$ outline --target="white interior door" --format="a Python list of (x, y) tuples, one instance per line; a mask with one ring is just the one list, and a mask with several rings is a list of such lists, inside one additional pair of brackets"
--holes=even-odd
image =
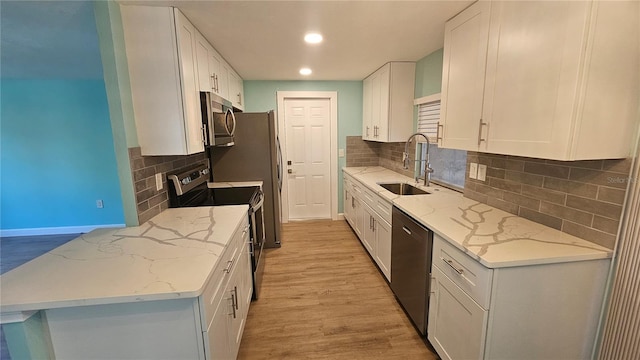
[(331, 99), (284, 99), (284, 119), (287, 145), (286, 150), (285, 164), (287, 171), (288, 209), (289, 219), (293, 220), (310, 219), (331, 219)]

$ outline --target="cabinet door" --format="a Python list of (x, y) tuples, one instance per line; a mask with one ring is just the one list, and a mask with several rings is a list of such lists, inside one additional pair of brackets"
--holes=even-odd
[(184, 115), (185, 131), (187, 139), (187, 153), (192, 154), (204, 151), (204, 136), (199, 97), (199, 91), (197, 75), (196, 52), (196, 36), (197, 31), (194, 27), (179, 10), (175, 9), (174, 12), (176, 29), (179, 66), (182, 82), (182, 98)]
[(218, 359), (230, 359), (231, 357), (229, 343), (230, 345), (229, 335), (230, 317), (232, 313), (232, 300), (230, 294), (225, 293), (218, 305), (210, 325), (204, 335), (205, 343), (206, 358), (211, 360)]
[(389, 281), (391, 281), (391, 226), (378, 215), (374, 213), (375, 214), (374, 221), (374, 228), (376, 240), (376, 247), (375, 258), (376, 262), (387, 279)]
[(219, 92), (220, 96), (227, 100), (232, 101), (230, 94), (231, 94), (229, 86), (229, 75), (231, 71), (229, 66), (226, 62), (222, 62), (220, 68), (220, 72), (218, 80)]
[(354, 230), (359, 239), (362, 239), (363, 237), (365, 225), (365, 214), (362, 201), (356, 197), (354, 192), (353, 201), (353, 213), (355, 225)]
[(574, 2), (568, 1), (534, 2), (525, 1), (521, 2), (496, 2), (492, 4), (489, 39), (483, 118), (488, 120), (487, 142), (480, 145), (480, 150), (495, 153), (546, 158), (566, 157), (569, 151), (570, 137), (574, 122), (573, 113), (578, 95), (578, 84), (586, 38), (591, 2), (581, 1)]
[(367, 205), (363, 203), (362, 206), (363, 211), (364, 225), (363, 234), (361, 238), (363, 244), (371, 256), (375, 259), (376, 249), (375, 219), (374, 215), (375, 213)]
[(210, 63), (210, 45), (200, 32), (196, 32), (196, 58), (199, 89), (204, 92), (214, 90), (213, 75), (213, 70)]
[(353, 214), (352, 209), (353, 211), (353, 198), (350, 191), (347, 189), (347, 185), (345, 182), (344, 187), (344, 205), (343, 203), (344, 210), (344, 214), (345, 218), (353, 228), (353, 220), (352, 218)]
[(371, 77), (371, 122), (372, 140), (378, 140), (378, 128), (380, 124), (381, 118), (381, 97), (382, 87), (380, 73), (376, 71)]
[(479, 130), (482, 115), (483, 97), (489, 26), (490, 2), (478, 1), (445, 24), (445, 29), (442, 88), (441, 95), (441, 122), (443, 126), (443, 134), (442, 147), (477, 151), (480, 137)]
[(213, 48), (211, 48), (209, 53), (208, 60), (209, 67), (211, 74), (212, 88), (214, 93), (220, 95), (220, 91), (219, 76), (221, 67), (221, 63), (220, 58)]
[(483, 359), (488, 312), (476, 303), (462, 290), (449, 279), (437, 266), (432, 266), (432, 275), (428, 322), (428, 339), (442, 359)]
[(390, 96), (391, 74), (391, 64), (387, 64), (378, 71), (379, 96), (379, 106), (378, 104), (379, 112), (379, 117), (377, 118), (376, 129), (376, 140), (386, 142), (389, 136), (389, 128)]
[(234, 71), (230, 70), (228, 74), (229, 80), (229, 95), (231, 99), (232, 104), (236, 107), (242, 109), (243, 107), (242, 100), (243, 102), (242, 96), (243, 98), (242, 89), (242, 79)]
[(363, 123), (362, 136), (363, 140), (373, 140), (372, 117), (372, 81), (371, 76), (363, 80)]
[(242, 284), (243, 284), (244, 265), (239, 256), (236, 261), (230, 275), (230, 279), (227, 288), (227, 295), (232, 298), (232, 302), (230, 324), (228, 331), (229, 333), (229, 345), (231, 353), (231, 358), (235, 359), (237, 355), (243, 331), (245, 319), (243, 317), (241, 307), (243, 297), (242, 292), (243, 288)]

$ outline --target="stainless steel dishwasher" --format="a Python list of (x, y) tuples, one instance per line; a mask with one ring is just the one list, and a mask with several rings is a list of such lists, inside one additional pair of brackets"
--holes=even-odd
[(406, 214), (394, 206), (392, 212), (391, 284), (391, 288), (400, 303), (422, 335), (426, 335), (430, 285), (431, 257), (433, 245), (433, 233)]

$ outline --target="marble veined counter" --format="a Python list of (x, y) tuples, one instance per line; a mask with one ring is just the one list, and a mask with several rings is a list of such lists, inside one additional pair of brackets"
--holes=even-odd
[(393, 204), (461, 250), (487, 267), (494, 268), (578, 261), (608, 258), (612, 257), (612, 251), (596, 244), (531, 221), (479, 202), (463, 197), (461, 193), (435, 185), (427, 187), (420, 185), (418, 187), (428, 191), (428, 195), (400, 196), (392, 193), (377, 184), (388, 182), (403, 182), (415, 185), (415, 180), (382, 167), (344, 167), (344, 171), (384, 198), (391, 200)]
[(139, 227), (98, 229), (77, 238), (39, 257), (0, 276), (0, 312), (6, 313), (67, 307), (196, 297), (201, 295), (207, 282), (242, 218), (247, 216), (248, 205), (233, 206), (178, 208), (167, 209)]

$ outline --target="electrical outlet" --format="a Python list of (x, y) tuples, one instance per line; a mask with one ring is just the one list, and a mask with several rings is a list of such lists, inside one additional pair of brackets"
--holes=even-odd
[(484, 181), (486, 180), (486, 176), (487, 166), (483, 164), (480, 164), (478, 167), (477, 180)]
[(473, 179), (477, 179), (478, 165), (477, 163), (470, 163), (469, 178)]
[(104, 207), (103, 200), (99, 199), (97, 200), (96, 201), (96, 207), (101, 209), (102, 208)]
[(159, 191), (163, 189), (162, 173), (156, 173), (155, 176), (156, 185), (156, 189)]
[(338, 156), (341, 158), (345, 156), (345, 152), (344, 149), (338, 149)]

